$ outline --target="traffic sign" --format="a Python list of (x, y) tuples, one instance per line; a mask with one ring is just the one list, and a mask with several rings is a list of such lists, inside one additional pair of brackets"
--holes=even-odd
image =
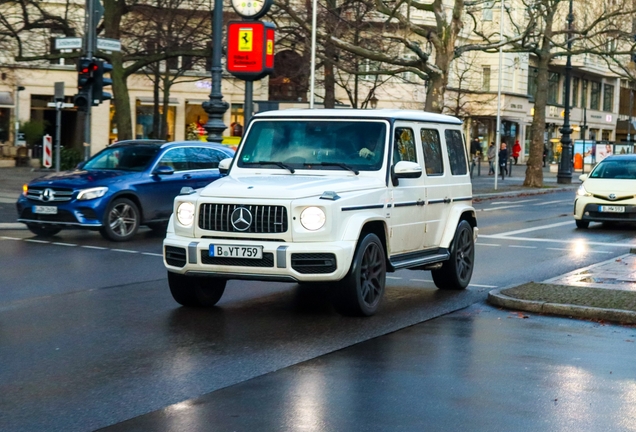
[(82, 49), (82, 38), (74, 37), (67, 37), (63, 38), (55, 38), (55, 50), (72, 49)]
[(104, 51), (119, 52), (121, 51), (121, 41), (116, 39), (106, 38), (97, 38), (97, 42), (96, 45), (97, 49)]
[(47, 107), (58, 108), (59, 105), (59, 108), (73, 108), (75, 105), (73, 103), (53, 102), (49, 102), (48, 104), (47, 102)]
[(52, 165), (52, 137), (48, 134), (43, 136), (43, 166), (49, 169)]

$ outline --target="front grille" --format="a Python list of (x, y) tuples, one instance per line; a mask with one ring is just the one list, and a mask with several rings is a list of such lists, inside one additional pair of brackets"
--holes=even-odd
[(609, 203), (618, 202), (633, 199), (635, 195), (633, 195), (618, 197), (616, 199), (612, 200), (607, 196), (594, 194), (593, 197), (606, 201)]
[(302, 274), (325, 274), (334, 272), (337, 268), (337, 264), (335, 255), (331, 253), (293, 253), (291, 256), (291, 265), (294, 270)]
[(274, 267), (274, 258), (273, 253), (263, 253), (263, 259), (230, 258), (209, 256), (209, 250), (201, 250), (201, 261), (203, 264), (214, 265), (241, 266), (239, 267)]
[[(72, 197), (73, 193), (72, 189), (61, 188), (37, 187), (28, 187), (27, 196), (28, 199), (40, 202), (61, 202), (70, 201)], [(53, 199), (41, 199), (41, 197), (48, 188), (52, 193), (48, 196)]]
[(184, 267), (186, 263), (186, 248), (181, 248), (170, 246), (165, 246), (165, 255), (166, 261), (169, 265), (177, 267)]
[(33, 213), (31, 208), (27, 206), (20, 215), (20, 219), (25, 219), (41, 221), (50, 222), (57, 222), (76, 223), (78, 222), (75, 216), (71, 212), (64, 210), (58, 208), (57, 214), (37, 214)]
[[(199, 211), (199, 227), (205, 230), (227, 232), (252, 233), (285, 233), (288, 229), (288, 222), (287, 209), (283, 206), (255, 205), (225, 204), (201, 204)], [(231, 220), (232, 214), (236, 209), (242, 207), (247, 209), (252, 216), (252, 220), (250, 226), (245, 230), (241, 231), (234, 228)]]

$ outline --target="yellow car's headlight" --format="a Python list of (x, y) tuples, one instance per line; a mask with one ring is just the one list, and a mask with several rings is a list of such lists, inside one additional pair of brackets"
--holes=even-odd
[(321, 208), (317, 207), (307, 207), (301, 212), (300, 219), (301, 225), (306, 229), (312, 231), (318, 230), (324, 226), (326, 221), (326, 217), (325, 213)]
[(577, 195), (580, 196), (592, 196), (592, 194), (588, 192), (587, 191), (584, 187), (583, 183), (578, 189), (577, 191)]
[(178, 205), (176, 214), (177, 220), (182, 226), (188, 227), (192, 225), (194, 219), (195, 207), (193, 203), (189, 202), (183, 202)]

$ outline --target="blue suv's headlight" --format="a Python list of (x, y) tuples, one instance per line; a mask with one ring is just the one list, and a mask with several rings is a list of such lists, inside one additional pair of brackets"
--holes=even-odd
[(80, 190), (77, 196), (77, 200), (89, 200), (99, 198), (105, 195), (108, 190), (108, 187), (97, 187), (81, 190)]

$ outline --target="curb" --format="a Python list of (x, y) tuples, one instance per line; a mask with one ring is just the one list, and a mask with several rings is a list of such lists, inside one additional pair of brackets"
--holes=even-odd
[(540, 301), (534, 301), (518, 299), (504, 295), (500, 292), (508, 288), (500, 288), (489, 292), (487, 300), (490, 304), (510, 309), (522, 310), (530, 312), (545, 314), (549, 314), (587, 319), (597, 319), (625, 324), (636, 324), (636, 312), (613, 309), (606, 309), (593, 307), (564, 304), (551, 303)]
[(538, 189), (531, 189), (510, 191), (489, 193), (485, 193), (473, 194), (473, 200), (477, 199), (477, 200), (481, 199), (482, 200), (492, 199), (502, 197), (521, 196), (538, 195), (551, 193), (558, 192), (570, 191), (576, 189), (573, 187), (560, 187), (562, 188)]
[(0, 230), (26, 230), (27, 228), (25, 224), (21, 223), (0, 223)]

